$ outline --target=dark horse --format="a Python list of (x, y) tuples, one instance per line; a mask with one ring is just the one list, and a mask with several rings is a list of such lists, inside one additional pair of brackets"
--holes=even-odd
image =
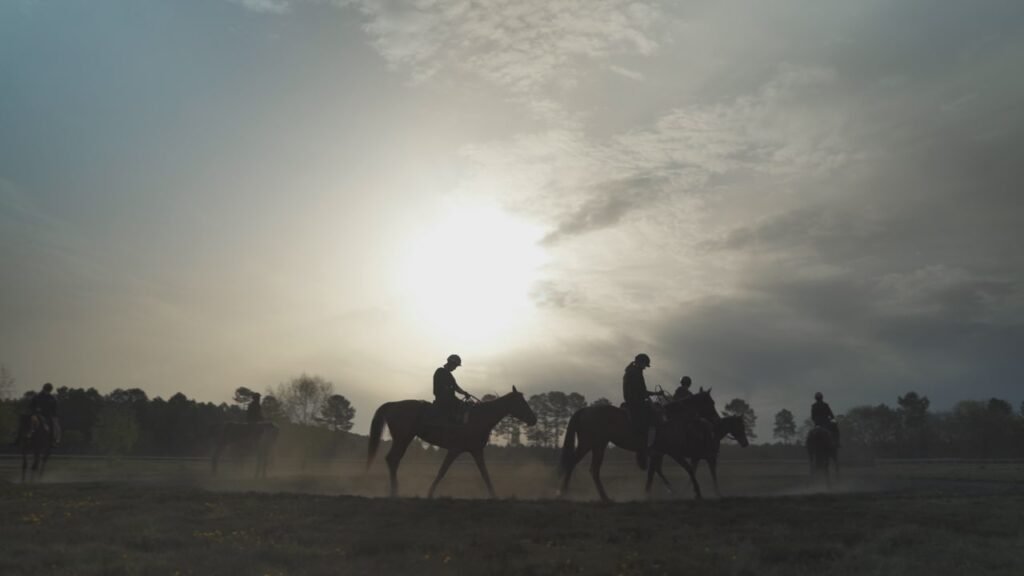
[(397, 468), (410, 442), (417, 437), (433, 445), (447, 449), (444, 460), (429, 490), (428, 497), (432, 497), (437, 486), (455, 459), (463, 452), (469, 452), (474, 459), (491, 497), (496, 497), (484, 460), (483, 451), (489, 439), (493, 428), (504, 418), (510, 415), (531, 426), (538, 420), (522, 394), (513, 387), (512, 392), (493, 400), (476, 403), (468, 406), (467, 423), (460, 425), (433, 424), (430, 417), (433, 410), (431, 403), (419, 400), (408, 400), (385, 403), (378, 408), (372, 419), (368, 449), (367, 470), (371, 466), (377, 452), (385, 423), (391, 433), (392, 445), (386, 456), (390, 480), (390, 496), (396, 496), (398, 491)]
[[(681, 420), (670, 421), (669, 425), (683, 427), (681, 433), (667, 435), (668, 440), (660, 446), (673, 449), (676, 454), (669, 454), (676, 460), (688, 458), (695, 474), (700, 460), (706, 460), (709, 465), (716, 495), (721, 497), (717, 475), (717, 462), (721, 441), (726, 436), (732, 436), (743, 448), (749, 445), (742, 416), (720, 417), (712, 423), (705, 420), (695, 423), (687, 423)], [(655, 473), (660, 477), (671, 493), (671, 486), (662, 472), (663, 454), (655, 451), (652, 455), (645, 491), (650, 492)], [(687, 426), (700, 426), (704, 429), (687, 434)], [(681, 439), (674, 442), (670, 439)]]
[(19, 425), (18, 442), (22, 457), (22, 482), (26, 482), (29, 454), (33, 455), (30, 480), (41, 480), (54, 443), (53, 429), (43, 418), (37, 415), (22, 417)]
[(269, 421), (262, 421), (253, 423), (226, 422), (221, 430), (216, 442), (212, 459), (212, 473), (216, 475), (220, 456), (229, 445), (244, 452), (255, 452), (256, 462), (255, 478), (265, 478), (272, 450), (276, 442), (279, 430), (275, 424)]
[[(568, 424), (562, 450), (561, 462), (563, 477), (560, 495), (567, 495), (573, 469), (588, 453), (592, 452), (590, 472), (600, 497), (605, 502), (610, 501), (600, 478), (600, 471), (608, 443), (612, 443), (623, 449), (634, 452), (641, 448), (641, 439), (630, 422), (626, 410), (610, 405), (598, 405), (581, 408), (571, 418)], [(669, 422), (676, 421), (699, 422), (699, 417), (709, 419), (719, 418), (709, 391), (701, 391), (684, 400), (673, 402), (665, 406)], [(667, 423), (658, 428), (652, 453), (670, 454), (689, 475), (697, 498), (701, 498), (701, 493), (691, 465), (685, 458), (678, 457), (677, 450), (673, 449), (674, 440), (670, 436), (680, 433), (681, 429)], [(712, 432), (708, 430), (707, 435), (711, 436)]]
[(812, 476), (819, 473), (824, 475), (827, 486), (831, 487), (831, 478), (829, 472), (829, 464), (831, 460), (837, 479), (839, 474), (838, 449), (835, 439), (831, 432), (825, 428), (817, 426), (809, 431), (806, 441), (806, 447), (811, 467), (810, 471)]

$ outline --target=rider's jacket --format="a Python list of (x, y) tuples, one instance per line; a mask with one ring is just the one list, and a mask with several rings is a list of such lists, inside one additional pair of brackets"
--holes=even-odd
[(454, 376), (452, 372), (440, 366), (435, 372), (433, 376), (433, 392), (436, 402), (443, 403), (454, 402), (456, 399), (455, 395), (457, 386)]
[(823, 401), (817, 401), (812, 405), (811, 412), (811, 419), (814, 424), (818, 426), (829, 426), (834, 419), (833, 413), (829, 405)]
[(646, 401), (649, 395), (646, 386), (642, 368), (634, 363), (630, 363), (626, 368), (623, 377), (623, 393), (624, 401), (628, 404), (642, 403)]
[(57, 402), (55, 397), (51, 394), (43, 392), (39, 392), (32, 398), (30, 407), (33, 414), (38, 414), (48, 419), (52, 419), (57, 416)]
[(693, 396), (693, 393), (689, 390), (681, 386), (673, 393), (673, 400), (682, 400)]

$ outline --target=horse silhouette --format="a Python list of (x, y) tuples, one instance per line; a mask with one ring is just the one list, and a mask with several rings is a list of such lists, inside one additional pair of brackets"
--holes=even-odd
[(272, 450), (277, 440), (279, 429), (275, 424), (269, 421), (261, 421), (253, 423), (226, 422), (222, 428), (216, 442), (211, 462), (212, 474), (216, 475), (220, 458), (224, 450), (230, 446), (244, 452), (254, 452), (256, 459), (255, 478), (265, 478)]
[[(22, 473), (21, 478), (22, 482), (42, 479), (54, 442), (53, 428), (40, 415), (35, 414), (23, 417), (19, 423), (18, 442), (22, 458)], [(32, 456), (31, 475), (28, 474), (29, 468), (28, 462), (30, 452)]]
[[(596, 405), (580, 409), (571, 417), (567, 427), (562, 450), (561, 464), (563, 477), (560, 495), (567, 495), (572, 473), (575, 467), (588, 453), (592, 453), (590, 467), (591, 476), (601, 499), (606, 502), (610, 501), (600, 477), (600, 471), (608, 444), (612, 443), (625, 450), (635, 452), (642, 448), (642, 439), (631, 424), (626, 409), (609, 405)], [(697, 498), (701, 498), (701, 492), (692, 467), (685, 457), (680, 457), (675, 444), (681, 440), (672, 437), (685, 432), (672, 422), (695, 422), (699, 426), (700, 418), (717, 419), (718, 415), (709, 391), (702, 390), (686, 399), (669, 403), (665, 407), (668, 422), (658, 427), (652, 452), (668, 454), (688, 473)], [(709, 430), (704, 433), (710, 438), (714, 432)]]
[(372, 419), (368, 449), (367, 470), (373, 464), (386, 423), (392, 438), (392, 445), (385, 458), (389, 469), (390, 495), (395, 497), (398, 492), (397, 471), (401, 460), (410, 442), (416, 437), (438, 447), (448, 449), (443, 462), (429, 490), (428, 497), (432, 497), (436, 488), (456, 458), (463, 452), (469, 452), (473, 458), (492, 498), (495, 494), (484, 460), (483, 451), (490, 437), (492, 429), (504, 418), (510, 415), (531, 426), (536, 423), (537, 418), (522, 395), (514, 386), (512, 392), (493, 400), (474, 403), (467, 408), (466, 424), (450, 425), (432, 423), (431, 418), (433, 410), (431, 403), (420, 400), (407, 400), (385, 403), (378, 408)]
[(823, 474), (827, 487), (831, 487), (831, 478), (829, 468), (829, 462), (833, 464), (834, 471), (837, 479), (839, 475), (838, 450), (834, 436), (828, 429), (817, 425), (809, 431), (806, 440), (806, 447), (810, 464), (810, 472), (812, 477), (818, 474)]
[[(669, 425), (683, 427), (680, 433), (667, 435), (668, 440), (658, 447), (666, 446), (674, 450), (676, 454), (669, 454), (675, 459), (688, 458), (695, 474), (701, 460), (706, 460), (709, 465), (716, 495), (721, 497), (717, 475), (717, 462), (721, 442), (726, 435), (731, 436), (743, 447), (747, 447), (749, 443), (746, 433), (745, 424), (741, 416), (718, 417), (715, 421), (703, 420), (688, 423), (680, 419), (670, 421)], [(662, 473), (663, 453), (653, 452), (645, 490), (650, 493), (654, 475), (658, 475), (671, 493), (671, 485)], [(689, 426), (701, 426), (698, 432), (688, 432), (685, 428)], [(671, 441), (677, 438), (681, 440)]]

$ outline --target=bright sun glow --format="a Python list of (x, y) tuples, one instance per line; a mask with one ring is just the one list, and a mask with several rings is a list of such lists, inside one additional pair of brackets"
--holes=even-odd
[(530, 291), (545, 260), (545, 254), (539, 243), (542, 231), (493, 206), (462, 205), (451, 207), (437, 217), (435, 223), (412, 241), (404, 268), (402, 291), (407, 304), (428, 334), (462, 345), (471, 344), (475, 347), (490, 348), (523, 324), (532, 310)]

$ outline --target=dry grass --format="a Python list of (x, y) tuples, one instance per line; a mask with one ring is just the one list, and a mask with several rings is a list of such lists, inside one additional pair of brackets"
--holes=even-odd
[[(966, 484), (908, 487), (911, 471), (901, 470), (897, 491), (691, 501), (687, 487), (683, 499), (627, 502), (606, 507), (594, 502), (563, 502), (550, 500), (386, 499), (334, 495), (346, 488), (384, 493), (379, 477), (286, 475), (258, 485), (231, 475), (210, 484), (184, 486), (134, 479), (130, 482), (88, 482), (1, 486), (0, 574), (786, 574), (1024, 574), (1024, 488), (1007, 482), (998, 490), (965, 490)], [(446, 493), (480, 493), (474, 469), (454, 470)], [(530, 472), (534, 485), (546, 486), (551, 471), (540, 469), (502, 477), (498, 488), (508, 494)], [(776, 491), (780, 471), (759, 475), (732, 469), (731, 489), (762, 479)], [(638, 492), (641, 475), (623, 470), (608, 489)], [(408, 491), (418, 494), (433, 470), (407, 469)], [(593, 496), (586, 476), (573, 486), (582, 498)], [(306, 494), (274, 492), (281, 489), (315, 492)], [(176, 479), (200, 480), (184, 471)], [(257, 486), (271, 492), (236, 491)]]

